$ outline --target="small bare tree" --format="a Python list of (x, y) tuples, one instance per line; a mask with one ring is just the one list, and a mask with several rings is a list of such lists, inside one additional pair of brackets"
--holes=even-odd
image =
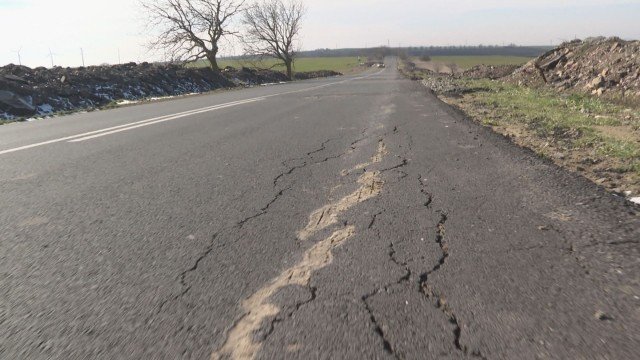
[(243, 39), (246, 55), (262, 57), (271, 57), (281, 60), (287, 71), (287, 77), (291, 80), (293, 76), (293, 65), (298, 49), (298, 38), (301, 28), (301, 21), (306, 10), (304, 5), (298, 0), (264, 0), (246, 10), (243, 22), (246, 27), (246, 35)]
[(181, 61), (185, 62), (205, 59), (209, 61), (212, 70), (219, 71), (217, 58), (222, 40), (230, 36), (238, 36), (239, 32), (232, 29), (232, 19), (244, 10), (244, 0), (140, 0), (142, 5), (149, 13), (149, 25), (154, 28), (159, 29), (159, 34), (150, 44), (151, 48), (164, 51), (170, 56), (172, 61)]

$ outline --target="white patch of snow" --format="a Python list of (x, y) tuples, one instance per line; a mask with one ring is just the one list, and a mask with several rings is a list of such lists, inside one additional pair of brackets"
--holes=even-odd
[(192, 93), (182, 94), (183, 95), (166, 96), (162, 96), (145, 98), (137, 100), (131, 100), (125, 99), (121, 100), (116, 103), (119, 106), (134, 104), (145, 102), (147, 102), (171, 99), (180, 97), (198, 95), (201, 93), (193, 92)]
[(51, 119), (55, 117), (53, 114), (49, 114), (51, 115), (40, 115), (33, 117), (28, 118), (24, 121), (31, 122), (38, 121), (47, 119)]
[(134, 104), (136, 104), (140, 102), (141, 101), (133, 100), (120, 100), (122, 101), (118, 101), (117, 104), (119, 106)]
[(165, 96), (163, 97), (152, 97), (148, 98), (148, 101), (154, 101), (167, 99), (171, 99), (177, 97), (175, 96)]
[(640, 206), (640, 197), (632, 197), (634, 198), (629, 198), (628, 200), (636, 204), (639, 204)]
[(180, 95), (170, 96), (155, 97), (151, 97), (146, 100), (150, 101), (155, 101), (169, 99), (180, 97), (191, 96), (195, 95), (199, 95), (199, 93), (193, 92), (192, 93), (188, 93)]

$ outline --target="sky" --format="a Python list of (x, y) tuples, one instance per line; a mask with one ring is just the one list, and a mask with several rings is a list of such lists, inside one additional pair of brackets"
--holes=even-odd
[[(565, 40), (595, 36), (619, 36), (625, 39), (640, 39), (640, 0), (366, 0), (302, 0), (307, 6), (301, 37), (301, 45), (304, 50), (323, 48), (370, 47), (389, 43), (393, 46), (463, 45), (491, 44), (546, 45), (557, 44)], [(135, 62), (162, 60), (164, 54), (149, 52), (146, 46), (153, 34), (145, 27), (145, 14), (136, 0), (0, 0), (0, 65), (18, 62), (18, 50), (23, 64), (31, 67), (51, 65), (51, 51), (54, 64), (62, 66), (81, 66), (83, 52), (86, 65), (135, 61)], [(241, 46), (226, 43), (222, 53), (229, 55), (240, 55)]]

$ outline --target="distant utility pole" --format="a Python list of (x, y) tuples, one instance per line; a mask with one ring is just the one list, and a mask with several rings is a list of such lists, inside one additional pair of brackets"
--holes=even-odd
[(49, 49), (49, 54), (51, 62), (51, 66), (52, 68), (54, 67), (54, 63), (53, 54), (50, 48)]
[(83, 49), (82, 47), (80, 48), (82, 60), (82, 66), (85, 67), (85, 62)]

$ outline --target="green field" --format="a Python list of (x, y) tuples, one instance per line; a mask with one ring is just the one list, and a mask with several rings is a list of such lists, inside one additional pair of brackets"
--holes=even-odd
[[(294, 64), (294, 71), (301, 72), (305, 72), (323, 70), (331, 70), (343, 73), (353, 72), (359, 66), (357, 57), (307, 57), (297, 59)], [(273, 68), (274, 70), (285, 71), (285, 66), (280, 66), (272, 67), (280, 61), (273, 59), (267, 59), (257, 62), (254, 60), (219, 60), (218, 64), (222, 68), (229, 66), (237, 68), (244, 66), (252, 68), (256, 67), (261, 68)], [(206, 66), (209, 64), (201, 61), (195, 66)]]
[(486, 65), (522, 65), (533, 59), (528, 57), (504, 56), (432, 56), (432, 61), (447, 64), (455, 63), (459, 67), (466, 70), (471, 68), (474, 66), (483, 64)]

